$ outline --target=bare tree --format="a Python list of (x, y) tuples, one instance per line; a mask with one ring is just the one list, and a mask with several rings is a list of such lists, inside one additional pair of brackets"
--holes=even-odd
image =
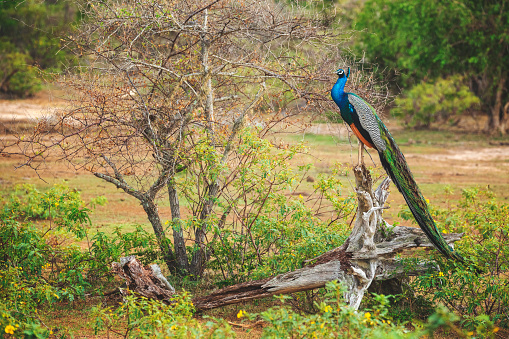
[[(210, 255), (207, 251), (207, 237), (211, 223), (219, 223), (229, 217), (232, 207), (214, 211), (220, 198), (231, 203), (234, 196), (229, 189), (241, 166), (249, 158), (238, 153), (240, 131), (249, 123), (258, 135), (265, 135), (282, 121), (302, 112), (321, 112), (332, 107), (328, 92), (333, 79), (330, 73), (342, 61), (338, 45), (342, 38), (322, 25), (323, 20), (297, 8), (267, 0), (234, 1), (230, 0), (201, 1), (139, 0), (90, 0), (82, 10), (87, 17), (86, 23), (74, 34), (66, 38), (68, 45), (81, 56), (82, 64), (69, 72), (62, 82), (73, 94), (69, 108), (60, 112), (54, 119), (41, 122), (34, 132), (19, 139), (16, 144), (27, 159), (24, 165), (37, 169), (44, 159), (66, 160), (75, 168), (87, 170), (137, 199), (143, 207), (157, 237), (167, 265), (172, 272), (201, 276)], [(163, 194), (168, 197), (171, 209), (173, 241), (168, 241), (157, 203)], [(189, 204), (193, 221), (189, 229), (184, 229), (181, 202), (184, 197)]]

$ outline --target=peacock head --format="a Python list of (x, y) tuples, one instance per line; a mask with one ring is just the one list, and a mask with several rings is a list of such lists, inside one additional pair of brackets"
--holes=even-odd
[(350, 74), (350, 68), (349, 66), (346, 73), (343, 69), (339, 69), (336, 71), (335, 72), (338, 76), (340, 78), (344, 78), (344, 77), (348, 78)]

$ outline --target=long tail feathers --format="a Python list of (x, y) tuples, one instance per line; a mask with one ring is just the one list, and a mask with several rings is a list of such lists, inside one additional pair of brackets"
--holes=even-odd
[(429, 211), (427, 203), (419, 189), (408, 166), (404, 156), (383, 123), (379, 120), (379, 126), (381, 129), (382, 138), (385, 139), (387, 147), (383, 152), (379, 152), (379, 154), (382, 165), (404, 197), (410, 209), (418, 224), (428, 238), (441, 253), (448, 258), (453, 258), (461, 262), (465, 262), (464, 258), (452, 249), (446, 242), (437, 228), (435, 223)]

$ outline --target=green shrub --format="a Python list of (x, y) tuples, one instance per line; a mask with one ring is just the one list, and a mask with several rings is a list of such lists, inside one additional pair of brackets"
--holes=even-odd
[(440, 78), (433, 82), (423, 82), (413, 87), (395, 100), (396, 107), (390, 111), (395, 116), (402, 118), (406, 125), (412, 127), (429, 127), (431, 123), (448, 121), (451, 122), (470, 108), (480, 105), (480, 101), (478, 97), (474, 95), (464, 83), (462, 76), (453, 76), (445, 79)]
[(430, 273), (418, 277), (412, 284), (416, 291), (435, 304), (440, 302), (453, 310), (462, 317), (462, 324), (471, 330), (482, 327), (488, 330), (493, 329), (493, 325), (487, 325), (490, 318), (497, 323), (505, 327), (509, 327), (509, 290), (507, 276), (509, 265), (509, 249), (507, 245), (509, 238), (509, 204), (497, 202), (491, 192), (474, 189), (463, 191), (463, 199), (456, 205), (451, 205), (446, 209), (433, 211), (444, 232), (465, 232), (464, 236), (456, 245), (457, 250), (470, 264), (466, 266), (446, 259), (439, 255), (434, 256), (442, 271), (438, 273)]
[[(305, 260), (315, 257), (342, 244), (348, 235), (349, 229), (348, 222), (355, 210), (355, 199), (352, 194), (344, 196), (342, 179), (345, 169), (339, 165), (333, 168), (331, 174), (320, 174), (314, 184), (315, 194), (306, 197), (294, 193), (309, 170), (311, 165), (303, 165), (296, 170), (291, 167), (290, 161), (295, 154), (305, 151), (302, 145), (295, 145), (286, 150), (280, 150), (270, 143), (247, 131), (244, 135), (244, 139), (238, 156), (252, 157), (243, 164), (232, 183), (228, 201), (218, 201), (218, 205), (223, 212), (223, 217), (213, 215), (209, 220), (213, 236), (209, 245), (212, 255), (208, 267), (221, 275), (220, 285), (227, 285), (248, 279), (259, 279), (300, 268)], [(193, 219), (186, 222), (186, 229), (192, 229), (197, 221)], [(326, 208), (327, 218), (321, 215)]]
[(173, 298), (171, 305), (166, 305), (161, 302), (131, 295), (126, 297), (123, 304), (116, 308), (112, 307), (104, 308), (98, 306), (92, 311), (95, 318), (95, 331), (106, 330), (126, 338), (230, 338), (234, 337), (234, 333), (226, 321), (212, 318), (204, 324), (193, 318), (194, 308), (189, 293), (182, 292)]
[[(346, 305), (343, 301), (343, 288), (336, 282), (329, 282), (326, 287), (327, 291), (326, 298), (316, 306), (319, 311), (315, 314), (304, 315), (295, 312), (285, 305), (272, 308), (259, 314), (250, 314), (241, 310), (237, 316), (241, 318), (246, 318), (250, 320), (261, 319), (270, 324), (264, 327), (262, 338), (420, 338), (425, 335), (432, 336), (435, 331), (440, 328), (444, 330), (456, 333), (459, 337), (466, 337), (475, 333), (467, 333), (455, 325), (459, 318), (443, 306), (437, 308), (434, 314), (429, 317), (428, 321), (420, 326), (416, 327), (414, 331), (409, 331), (405, 324), (395, 324), (389, 314), (389, 297), (374, 294), (374, 302), (372, 307), (360, 311), (356, 311)], [(491, 336), (496, 329), (491, 322), (487, 321), (485, 327), (477, 329), (476, 334), (484, 336)], [(279, 299), (284, 302), (289, 296), (283, 296)]]
[(115, 229), (114, 237), (108, 237), (99, 231), (91, 240), (89, 250), (82, 251), (77, 242), (89, 237), (87, 228), (91, 223), (88, 215), (96, 204), (104, 204), (107, 200), (103, 197), (94, 198), (86, 205), (78, 191), (69, 189), (63, 185), (56, 185), (43, 193), (30, 185), (23, 185), (16, 188), (15, 192), (0, 206), (0, 328), (17, 337), (24, 336), (42, 338), (48, 337), (51, 333), (40, 320), (37, 311), (42, 307), (51, 307), (55, 302), (70, 301), (84, 297), (85, 293), (100, 292), (111, 279), (110, 264), (121, 256), (136, 254), (144, 262), (152, 261), (157, 258), (155, 237), (138, 227), (134, 232), (122, 233), (120, 228)]

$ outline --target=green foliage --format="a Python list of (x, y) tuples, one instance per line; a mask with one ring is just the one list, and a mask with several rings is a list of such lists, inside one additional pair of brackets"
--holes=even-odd
[(92, 238), (89, 251), (82, 251), (76, 242), (89, 238), (87, 227), (90, 223), (89, 213), (92, 207), (106, 202), (105, 197), (98, 197), (85, 204), (78, 191), (69, 189), (62, 185), (56, 185), (43, 193), (30, 185), (17, 186), (14, 193), (0, 207), (0, 328), (5, 329), (16, 337), (24, 336), (36, 338), (46, 338), (51, 334), (38, 317), (37, 310), (42, 307), (49, 307), (56, 302), (69, 301), (84, 297), (86, 292), (101, 291), (111, 278), (109, 265), (120, 257), (129, 254), (137, 254), (143, 262), (153, 261), (157, 256), (157, 244), (153, 236), (140, 228), (133, 232), (123, 234), (120, 229), (116, 229), (114, 238), (109, 238), (103, 233), (98, 233)]
[[(254, 131), (244, 130), (238, 150), (238, 157), (244, 157), (244, 161), (235, 170), (227, 200), (218, 200), (217, 204), (223, 214), (208, 219), (213, 235), (210, 245), (213, 256), (208, 267), (221, 272), (222, 280), (219, 284), (223, 285), (244, 280), (262, 278), (300, 268), (304, 260), (315, 257), (324, 252), (338, 246), (346, 239), (349, 228), (346, 220), (355, 209), (353, 196), (342, 197), (342, 185), (339, 179), (344, 169), (340, 167), (334, 168), (331, 174), (319, 176), (314, 185), (316, 196), (305, 196), (288, 193), (295, 192), (311, 166), (305, 165), (294, 170), (289, 162), (297, 153), (306, 151), (300, 143), (287, 149), (278, 149), (268, 141), (257, 137)], [(331, 219), (319, 218), (318, 212), (312, 208), (312, 204), (329, 208), (328, 216), (332, 215)], [(189, 220), (186, 225), (186, 229), (192, 228)], [(186, 180), (186, 187), (193, 187)]]
[(473, 190), (463, 190), (463, 200), (456, 206), (451, 206), (444, 210), (435, 210), (436, 218), (441, 221), (445, 232), (465, 232), (465, 236), (457, 244), (457, 249), (468, 261), (470, 265), (464, 266), (452, 261), (445, 260), (437, 254), (434, 259), (438, 262), (442, 271), (438, 273), (430, 273), (418, 277), (413, 284), (414, 289), (433, 303), (442, 303), (461, 315), (462, 324), (471, 330), (477, 329), (493, 334), (495, 328), (490, 319), (505, 327), (509, 326), (507, 321), (509, 313), (509, 290), (507, 282), (507, 272), (509, 268), (509, 249), (507, 245), (509, 234), (509, 204), (497, 202), (489, 191)]
[(390, 111), (392, 114), (403, 119), (406, 125), (412, 127), (429, 127), (432, 122), (438, 122), (451, 121), (458, 116), (463, 114), (467, 110), (480, 104), (479, 98), (474, 95), (464, 83), (462, 76), (453, 76), (446, 79), (440, 78), (432, 82), (423, 82), (413, 87), (395, 100), (396, 107)]
[[(36, 309), (43, 304), (49, 305), (65, 299), (71, 301), (78, 297), (84, 296), (85, 290), (91, 285), (84, 275), (88, 255), (80, 251), (79, 247), (67, 242), (84, 237), (86, 232), (85, 224), (89, 222), (87, 210), (84, 206), (78, 192), (70, 191), (62, 186), (55, 186), (44, 194), (27, 185), (19, 188), (3, 206), (0, 212), (0, 301), (0, 311), (3, 315), (0, 319), (0, 327), (15, 326), (14, 336), (23, 335), (41, 338), (49, 336), (49, 330), (42, 326)], [(47, 225), (35, 225), (29, 221), (42, 219), (50, 221)], [(21, 190), (24, 194), (19, 196)]]
[(62, 68), (62, 64), (68, 56), (62, 49), (60, 36), (71, 30), (69, 25), (77, 19), (76, 7), (67, 1), (15, 0), (0, 2), (0, 51), (0, 92), (22, 97), (34, 94), (40, 87), (39, 69), (58, 70)]
[[(146, 337), (155, 338), (234, 338), (234, 333), (226, 321), (212, 318), (203, 325), (193, 317), (194, 307), (188, 293), (183, 292), (173, 298), (170, 305), (166, 305), (161, 302), (131, 295), (125, 298), (124, 303), (118, 308), (109, 307), (103, 308), (99, 306), (92, 311), (95, 318), (95, 332), (106, 329), (110, 332), (120, 335), (125, 338), (142, 338)], [(122, 334), (122, 328), (126, 328)]]
[[(285, 305), (272, 308), (259, 314), (250, 314), (241, 310), (238, 315), (239, 319), (244, 317), (253, 320), (260, 318), (270, 324), (263, 329), (262, 338), (420, 338), (426, 334), (431, 336), (439, 328), (451, 330), (462, 337), (466, 337), (466, 333), (454, 325), (459, 318), (444, 307), (439, 307), (426, 323), (412, 332), (408, 331), (404, 324), (394, 324), (389, 314), (389, 297), (375, 294), (373, 306), (360, 312), (354, 310), (344, 303), (343, 298), (344, 289), (336, 282), (329, 282), (327, 286), (326, 299), (315, 306), (320, 310), (315, 314), (304, 315), (294, 312)], [(278, 297), (284, 302), (289, 297), (282, 296)]]
[[(502, 2), (469, 0), (464, 1), (442, 0), (371, 0), (366, 2), (354, 25), (361, 32), (356, 47), (359, 52), (364, 52), (368, 60), (379, 65), (380, 69), (390, 69), (399, 75), (399, 85), (408, 88), (422, 80), (457, 74), (466, 74), (472, 77), (476, 85), (475, 92), (482, 100), (483, 104), (494, 105), (498, 82), (509, 67), (509, 51), (507, 47), (509, 43), (509, 13)], [(503, 96), (507, 99), (507, 91)]]

